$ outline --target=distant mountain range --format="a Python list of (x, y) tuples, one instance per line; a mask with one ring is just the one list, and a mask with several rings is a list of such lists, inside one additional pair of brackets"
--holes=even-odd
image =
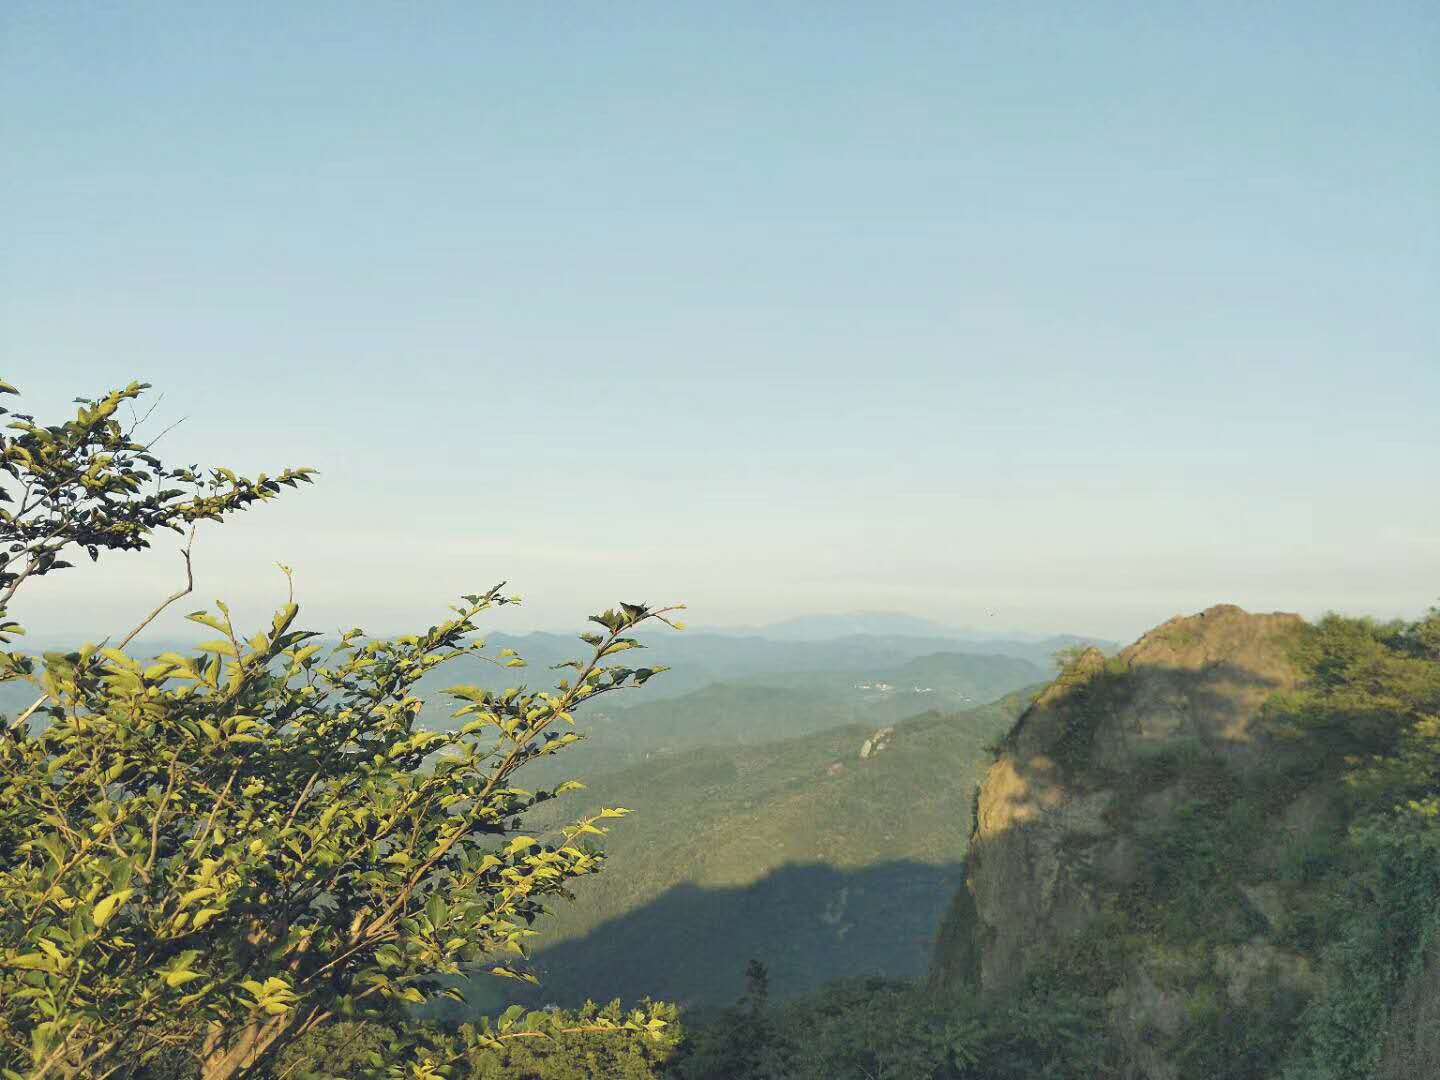
[[(671, 669), (646, 687), (636, 698), (648, 701), (681, 695), (711, 684), (783, 673), (826, 672), (878, 676), (920, 658), (934, 654), (984, 656), (1022, 660), (1053, 674), (1053, 657), (1058, 651), (1077, 645), (1094, 645), (1107, 652), (1114, 643), (1075, 635), (1057, 635), (1035, 640), (998, 639), (968, 640), (952, 637), (865, 633), (811, 640), (791, 640), (716, 632), (666, 631), (639, 635), (648, 651), (627, 653), (626, 661), (633, 666), (667, 666)], [(495, 687), (523, 680), (535, 685), (551, 675), (545, 668), (584, 654), (588, 649), (573, 635), (533, 633), (525, 635), (492, 634), (487, 639), (494, 649), (510, 647), (527, 660), (530, 670), (498, 669), (488, 663), (460, 661), (438, 670), (433, 680), (436, 686), (465, 682)]]
[[(583, 777), (705, 746), (751, 746), (859, 724), (874, 729), (927, 711), (972, 709), (1024, 687), (1046, 682), (1052, 673), (1042, 666), (1020, 658), (936, 652), (890, 667), (832, 671), (768, 672), (709, 684), (672, 697), (650, 693), (670, 672), (627, 699), (618, 695), (577, 710), (577, 727), (587, 738), (564, 755), (541, 762), (531, 770), (529, 783), (549, 782), (576, 775)], [(452, 707), (446, 698), (431, 698), (422, 717), (427, 726), (447, 728)]]
[[(712, 720), (725, 697), (763, 685), (778, 701), (787, 688), (804, 697), (766, 737), (782, 738), (845, 723), (877, 721), (936, 707), (963, 708), (1049, 677), (1055, 652), (1077, 644), (1092, 644), (1109, 651), (1114, 643), (1074, 634), (1029, 639), (946, 636), (933, 621), (898, 614), (862, 613), (839, 616), (804, 616), (765, 629), (764, 633), (669, 631), (644, 633), (645, 651), (625, 654), (631, 666), (667, 666), (671, 669), (639, 690), (598, 703), (592, 712), (607, 714), (692, 695), (716, 684), (739, 684), (690, 703), (696, 727)], [(496, 689), (519, 683), (550, 684), (558, 675), (550, 667), (589, 652), (574, 634), (539, 633), (485, 635), (492, 655), (504, 647), (514, 649), (529, 665), (522, 669), (501, 668), (479, 660), (461, 659), (438, 668), (420, 687), (428, 696), (426, 724), (438, 726), (450, 712), (450, 703), (437, 692), (447, 686), (469, 683)], [(0, 683), (0, 712), (12, 715), (32, 703), (36, 694), (26, 683)], [(151, 639), (131, 648), (138, 656), (188, 650), (207, 633), (199, 627), (192, 641)], [(892, 684), (894, 693), (876, 692), (867, 699), (851, 690), (866, 682)], [(945, 699), (922, 700), (915, 694), (928, 686)], [(818, 712), (831, 717), (824, 723), (801, 720)], [(925, 670), (905, 670), (915, 663), (931, 665)]]
[(1074, 643), (1101, 644), (1097, 638), (1065, 634), (1028, 633), (1023, 631), (997, 630), (981, 627), (959, 627), (932, 619), (899, 612), (873, 611), (856, 611), (847, 613), (808, 614), (757, 626), (708, 628), (708, 632), (730, 636), (754, 636), (776, 641), (823, 641), (854, 636), (909, 637), (940, 639), (977, 644), (1001, 642), (1034, 644), (1057, 641), (1056, 649)]

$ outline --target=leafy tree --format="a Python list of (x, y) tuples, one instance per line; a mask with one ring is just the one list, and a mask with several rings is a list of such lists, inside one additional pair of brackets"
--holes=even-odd
[(1112, 1076), (1100, 1000), (1080, 998), (1037, 982), (1011, 997), (941, 996), (913, 983), (877, 977), (838, 980), (809, 995), (774, 1006), (755, 994), (755, 981), (735, 1008), (724, 1010), (706, 1025), (691, 1024), (675, 1072), (685, 1080), (831, 1080), (841, 1078), (892, 1080), (1092, 1080)]
[[(602, 1007), (592, 1002), (572, 1011), (551, 1007), (529, 1015), (528, 1029), (518, 1036), (483, 1045), (472, 1029), (452, 1034), (431, 1028), (426, 1034), (434, 1046), (452, 1062), (451, 1073), (458, 1080), (587, 1080), (599, 1076), (615, 1080), (657, 1080), (664, 1075), (683, 1034), (676, 1007), (646, 1001), (639, 1013), (627, 1016), (618, 999)], [(291, 1045), (276, 1062), (275, 1075), (300, 1080), (331, 1076), (350, 1077), (364, 1071), (372, 1055), (390, 1053), (415, 1041), (416, 1021), (412, 1018), (397, 1018), (392, 1024), (343, 1022), (324, 1027)], [(651, 1037), (618, 1037), (616, 1030), (630, 1019), (647, 1022), (653, 1016), (667, 1023)], [(524, 1011), (515, 1005), (509, 1014), (516, 1018)]]
[(613, 1030), (627, 1021), (618, 1000), (603, 1007), (590, 1003), (575, 1011), (551, 1010), (533, 1024), (534, 1037), (516, 1038), (472, 1047), (466, 1052), (463, 1080), (589, 1080), (598, 1076), (613, 1080), (659, 1080), (682, 1035), (675, 1006), (648, 1003), (630, 1018), (636, 1024), (647, 1023), (647, 1016), (666, 1021), (652, 1039), (617, 1038)]
[(775, 1080), (790, 1075), (795, 1065), (793, 1048), (781, 1038), (769, 1000), (769, 975), (764, 963), (752, 958), (745, 968), (745, 992), (734, 1006), (721, 1010), (710, 1024), (696, 1031), (684, 1048), (676, 1071), (686, 1080), (730, 1077), (740, 1080)]
[(1065, 673), (1071, 668), (1085, 655), (1089, 647), (1081, 644), (1072, 644), (1059, 649), (1051, 656), (1051, 664), (1057, 672)]
[[(1440, 608), (1414, 623), (1383, 623), (1328, 615), (1301, 641), (1301, 656), (1308, 678), (1298, 692), (1273, 698), (1269, 706), (1278, 731), (1305, 734), (1324, 751), (1319, 764), (1341, 773), (1353, 817), (1333, 871), (1333, 898), (1321, 915), (1327, 990), (1308, 1007), (1286, 1077), (1355, 1080), (1380, 1075), (1429, 1075), (1425, 1068), (1385, 1061), (1386, 1035), (1401, 1033), (1407, 1020), (1396, 1013), (1404, 992), (1424, 973), (1426, 952), (1440, 936)], [(1440, 1054), (1440, 1042), (1428, 1024), (1417, 1042), (1430, 1055)]]
[(1333, 769), (1337, 761), (1347, 764), (1347, 784), (1366, 808), (1389, 809), (1401, 801), (1423, 800), (1440, 792), (1440, 612), (1438, 608), (1414, 623), (1383, 623), (1329, 615), (1306, 633), (1298, 645), (1299, 658), (1307, 674), (1306, 684), (1295, 692), (1275, 696), (1266, 706), (1278, 732), (1307, 735), (1305, 744), (1314, 747), (1320, 768)]
[[(577, 785), (532, 791), (517, 786), (518, 770), (575, 742), (573, 711), (584, 701), (643, 683), (660, 669), (622, 667), (611, 658), (641, 646), (631, 632), (674, 611), (630, 603), (593, 617), (600, 631), (581, 635), (590, 650), (552, 690), (454, 688), (456, 727), (443, 733), (419, 730), (416, 682), (451, 658), (479, 654), (507, 667), (524, 666), (512, 653), (489, 657), (472, 635), (482, 614), (515, 601), (497, 589), (464, 598), (445, 619), (417, 634), (377, 641), (353, 629), (328, 648), (299, 627), (293, 597), (262, 630), (246, 637), (223, 604), (188, 617), (216, 634), (193, 651), (142, 661), (124, 651), (137, 632), (193, 586), (187, 541), (184, 586), (114, 647), (92, 645), (40, 658), (0, 648), (0, 681), (30, 681), (38, 700), (0, 730), (0, 1072), (7, 1078), (135, 1076), (180, 1061), (206, 1080), (254, 1075), (298, 1039), (337, 1020), (389, 1014), (439, 995), (458, 996), (457, 976), (478, 969), (525, 979), (526, 942), (545, 903), (603, 864), (591, 843), (623, 809), (608, 809), (541, 838), (520, 831), (526, 810)], [(225, 469), (166, 468), (118, 417), (147, 387), (134, 384), (95, 400), (81, 400), (74, 419), (51, 427), (17, 413), (0, 441), (0, 622), (7, 640), (21, 630), (4, 616), (19, 587), (67, 567), (66, 553), (146, 548), (160, 529), (188, 532), (311, 480), (308, 468), (247, 480)], [(443, 1076), (468, 1053), (562, 1034), (545, 1014), (513, 1013), (468, 1032), (462, 1044), (410, 1047), (404, 1076)], [(582, 1018), (581, 1028), (663, 1034), (669, 1014), (652, 1010)], [(378, 1049), (366, 1067), (387, 1065)]]

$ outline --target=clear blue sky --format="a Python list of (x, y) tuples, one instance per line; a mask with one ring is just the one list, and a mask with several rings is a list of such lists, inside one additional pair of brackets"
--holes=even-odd
[[(1440, 8), (1432, 3), (821, 4), (77, 4), (10, 2), (0, 14), (0, 367), (41, 409), (137, 376), (165, 391), (157, 416), (189, 418), (161, 444), (177, 458), (256, 469), (307, 463), (324, 471), (322, 485), (200, 537), (201, 596), (225, 595), (256, 616), (281, 591), (273, 560), (293, 563), (312, 623), (399, 630), (463, 592), (506, 577), (529, 603), (506, 627), (567, 626), (611, 599), (689, 600), (695, 625), (753, 623), (803, 612), (890, 608), (965, 623), (1131, 635), (1172, 614), (1227, 600), (1258, 608), (1410, 612), (1440, 597)], [(171, 585), (170, 545), (37, 590), (20, 615), (39, 630), (116, 630)]]

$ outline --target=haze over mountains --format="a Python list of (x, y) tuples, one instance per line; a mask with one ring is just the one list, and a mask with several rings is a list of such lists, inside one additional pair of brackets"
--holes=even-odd
[[(962, 707), (991, 700), (1020, 686), (1049, 678), (1057, 651), (1080, 644), (1111, 651), (1117, 644), (1094, 636), (1075, 634), (1048, 635), (1019, 633), (992, 635), (947, 627), (935, 621), (899, 613), (810, 614), (757, 629), (693, 629), (642, 635), (647, 651), (630, 653), (634, 666), (668, 666), (671, 670), (647, 684), (642, 695), (610, 698), (602, 711), (610, 712), (692, 693), (716, 683), (765, 679), (767, 684), (811, 690), (818, 682), (798, 677), (797, 673), (844, 673), (856, 676), (855, 682), (873, 681), (925, 685), (918, 670), (903, 675), (900, 669), (924, 657), (943, 655), (987, 656), (1027, 662), (1031, 668), (996, 663), (991, 666), (1011, 672), (1004, 680), (949, 685), (956, 695), (950, 704)], [(575, 637), (585, 626), (579, 623), (573, 631), (511, 634), (500, 631), (485, 635), (489, 656), (509, 647), (527, 661), (527, 669), (505, 669), (484, 661), (462, 659), (443, 666), (421, 684), (430, 697), (427, 718), (447, 706), (435, 691), (451, 685), (468, 683), (497, 688), (521, 681), (538, 686), (559, 674), (548, 669), (583, 652), (586, 647)], [(169, 651), (184, 652), (210, 634), (198, 626), (192, 637), (141, 637), (131, 648), (137, 655), (154, 656)], [(33, 698), (25, 685), (0, 684), (0, 709), (24, 708)], [(76, 646), (75, 639), (38, 636), (22, 641), (26, 652)], [(914, 712), (940, 706), (935, 702), (919, 702)]]
[[(1072, 635), (1039, 634), (977, 626), (962, 627), (937, 620), (895, 611), (853, 611), (849, 612), (806, 614), (756, 626), (723, 627), (713, 628), (712, 632), (737, 636), (757, 636), (779, 641), (820, 641), (859, 635), (887, 637), (910, 637), (943, 638), (959, 641), (976, 642), (998, 641), (1037, 642), (1052, 638), (1067, 638)], [(979, 614), (993, 620), (998, 613), (987, 611)]]
[[(631, 654), (630, 664), (637, 667), (669, 666), (663, 676), (648, 684), (637, 702), (681, 695), (717, 682), (801, 672), (845, 672), (877, 678), (919, 658), (940, 653), (998, 657), (1026, 661), (1040, 671), (1051, 671), (1056, 652), (1077, 645), (1113, 649), (1116, 643), (1089, 635), (986, 635), (951, 629), (914, 616), (890, 615), (810, 616), (754, 630), (692, 627), (682, 632), (654, 631), (640, 635), (647, 651)], [(530, 666), (520, 679), (536, 685), (546, 677), (541, 671), (578, 655), (585, 649), (576, 636), (584, 627), (571, 632), (496, 633), (485, 636), (492, 654), (503, 648), (513, 648)], [(485, 663), (462, 661), (441, 669), (430, 683), (467, 682), (498, 686), (516, 681), (517, 673)], [(606, 708), (627, 705), (612, 698)], [(986, 694), (986, 701), (1013, 687)]]

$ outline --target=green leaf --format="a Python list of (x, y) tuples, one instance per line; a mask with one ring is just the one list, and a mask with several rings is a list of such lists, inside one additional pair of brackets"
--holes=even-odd
[(223, 633), (229, 633), (229, 627), (224, 621), (202, 610), (190, 613), (186, 616), (188, 620), (199, 623)]
[(53, 966), (53, 961), (43, 953), (30, 953), (17, 956), (5, 961), (0, 961), (5, 966), (26, 970), (51, 970)]
[(118, 910), (133, 893), (134, 889), (122, 889), (107, 896), (94, 907), (92, 914), (92, 919), (97, 928), (103, 928), (111, 919)]
[(427, 900), (425, 908), (426, 915), (432, 926), (438, 928), (444, 924), (448, 916), (448, 910), (444, 900), (438, 893), (432, 893)]
[(534, 847), (538, 846), (538, 841), (530, 836), (521, 835), (514, 838), (510, 841), (506, 848), (506, 853), (511, 856)]

